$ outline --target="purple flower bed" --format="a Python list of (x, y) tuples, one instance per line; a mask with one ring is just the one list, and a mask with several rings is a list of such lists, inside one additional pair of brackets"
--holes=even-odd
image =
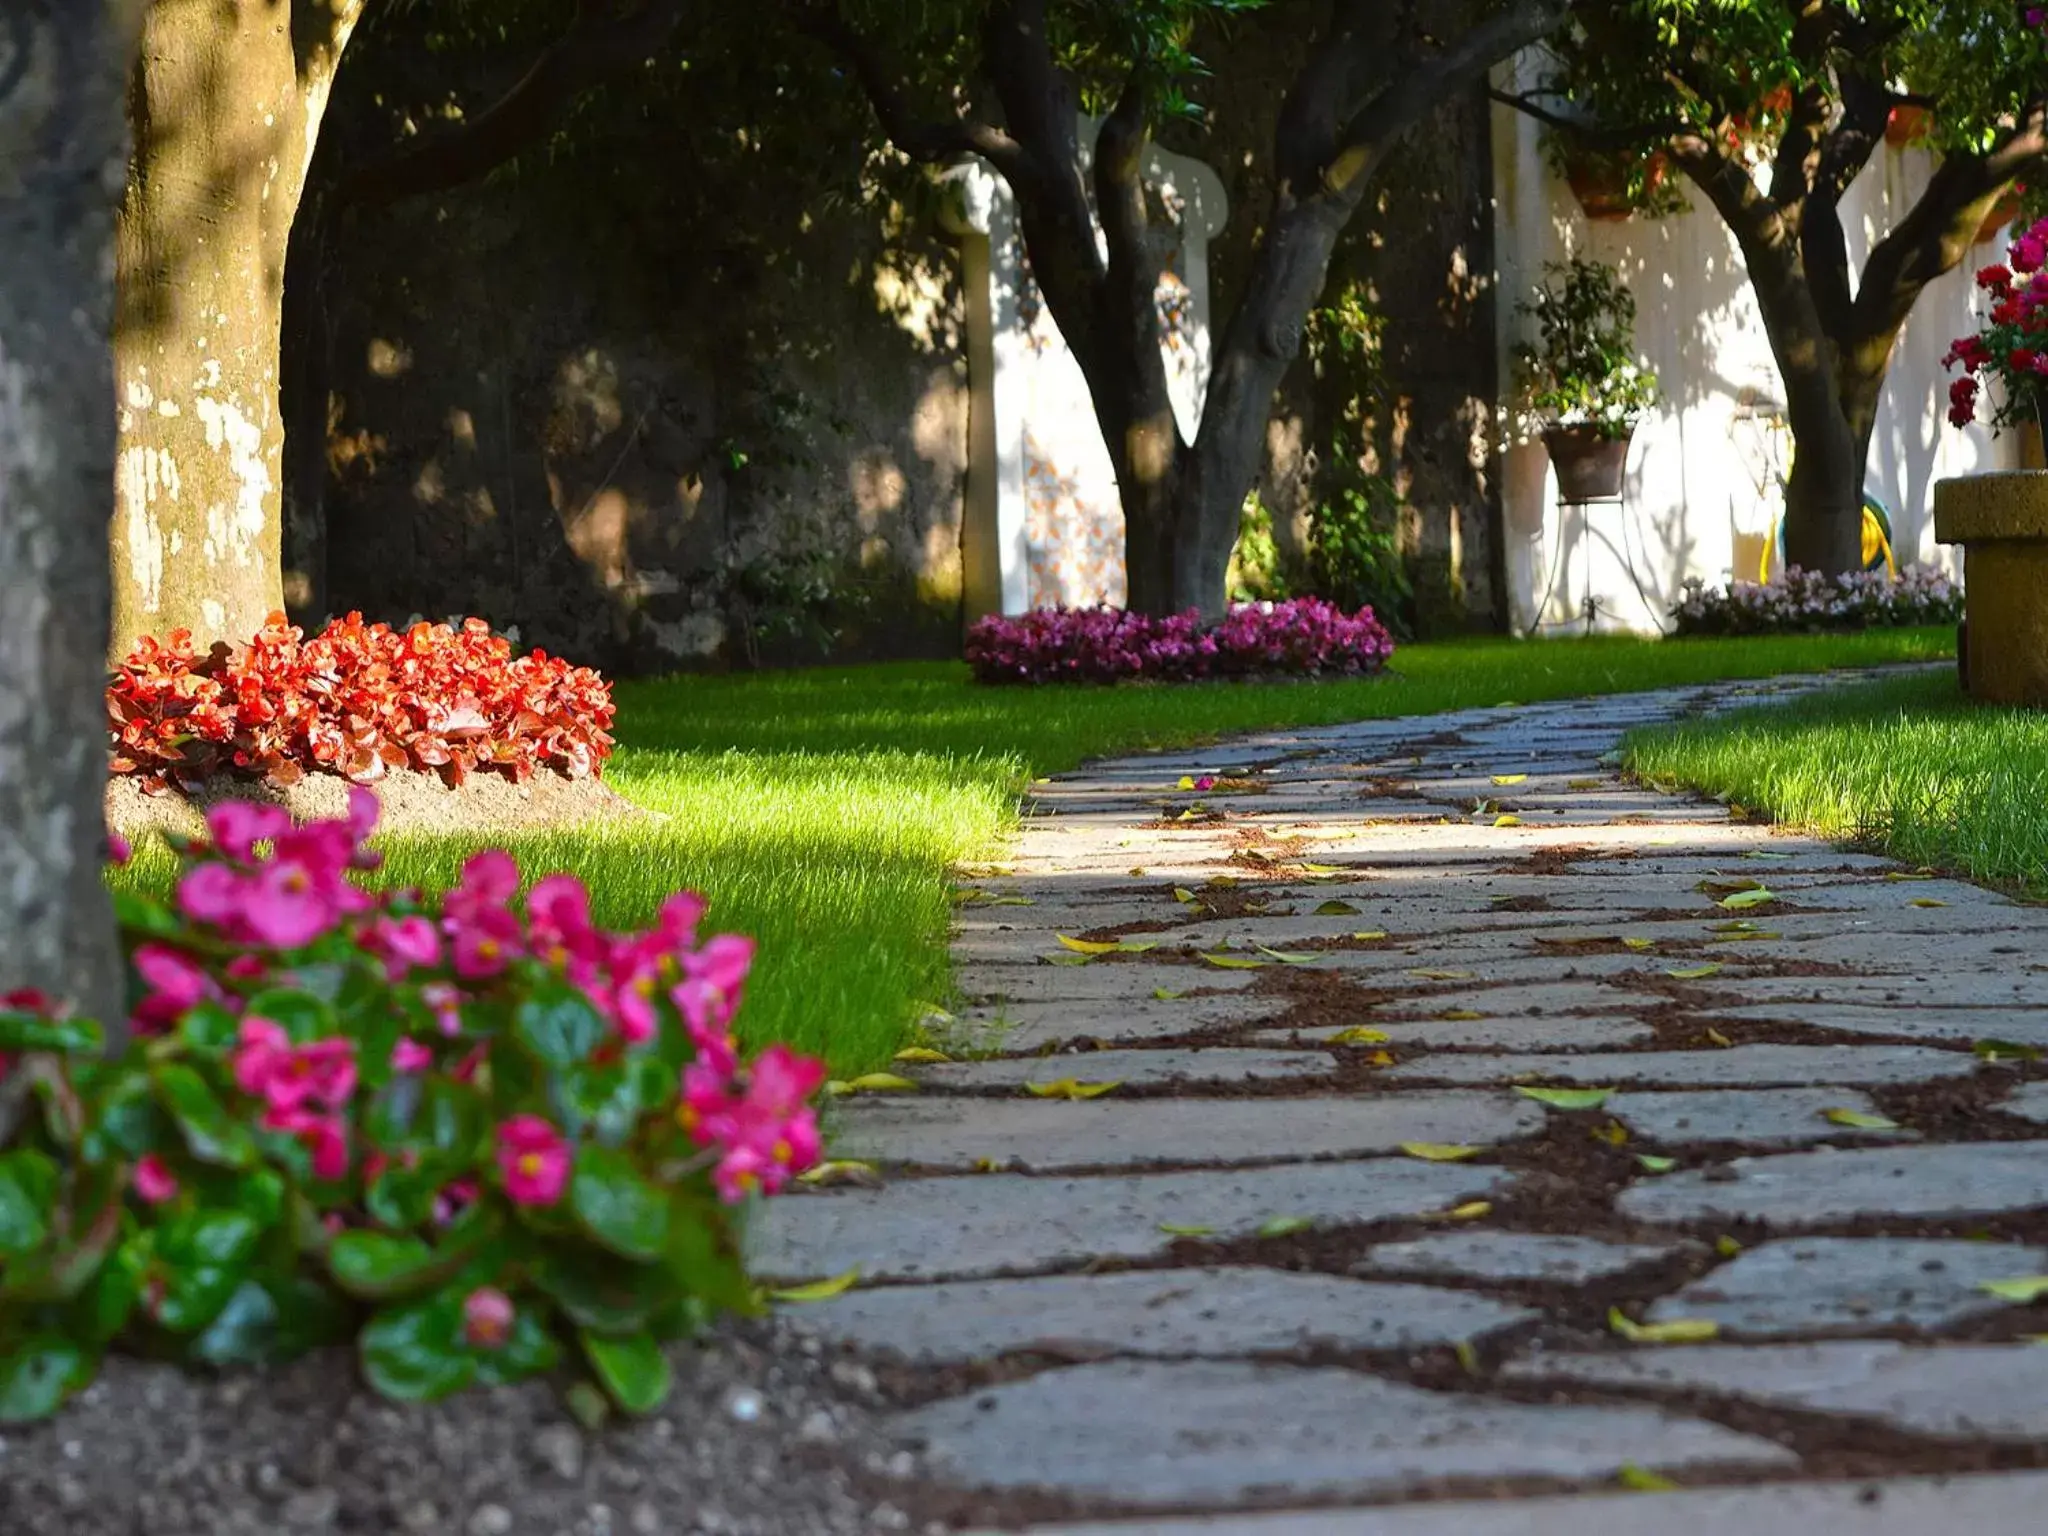
[(1394, 649), (1393, 639), (1368, 606), (1350, 614), (1318, 598), (1236, 605), (1220, 622), (1205, 628), (1194, 611), (1158, 618), (1111, 608), (1038, 610), (1018, 617), (989, 616), (969, 630), (964, 653), (978, 680), (986, 683), (1113, 682), (1128, 680), (1189, 681), (1224, 677), (1358, 675), (1379, 671)]
[(1687, 581), (1682, 600), (1672, 609), (1677, 634), (1721, 636), (1950, 624), (1960, 621), (1963, 610), (1963, 586), (1934, 567), (1910, 567), (1895, 578), (1882, 571), (1848, 573), (1832, 577), (1793, 568), (1765, 584), (1737, 582), (1725, 588), (1707, 588), (1698, 580)]

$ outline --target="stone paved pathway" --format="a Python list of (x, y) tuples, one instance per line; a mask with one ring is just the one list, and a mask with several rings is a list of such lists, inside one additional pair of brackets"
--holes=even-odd
[[(881, 1368), (934, 1472), (994, 1524), (1040, 1519), (1072, 1536), (1330, 1536), (1654, 1529), (1690, 1532), (2040, 1530), (2048, 1452), (2048, 1299), (2029, 1305), (1984, 1287), (2048, 1272), (2048, 1012), (2048, 912), (1624, 783), (1610, 764), (1629, 727), (1815, 686), (1796, 679), (1279, 733), (1195, 751), (1101, 763), (1036, 788), (1034, 810), (1006, 866), (967, 874), (955, 947), (967, 1006), (940, 1041), (952, 1061), (905, 1067), (921, 1091), (849, 1096), (836, 1109), (836, 1156), (871, 1162), (880, 1177), (777, 1202), (754, 1237), (757, 1268), (789, 1282), (860, 1270), (861, 1285), (802, 1316)], [(1689, 1491), (1650, 1507), (1621, 1488), (1779, 1483)]]

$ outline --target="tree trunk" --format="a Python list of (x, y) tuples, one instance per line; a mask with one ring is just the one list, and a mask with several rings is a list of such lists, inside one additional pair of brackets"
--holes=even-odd
[(8, 50), (0, 64), (0, 991), (33, 985), (119, 1027), (122, 967), (103, 877), (106, 756), (103, 656), (108, 632), (107, 487), (113, 477), (116, 441), (109, 340), (115, 204), (127, 146), (122, 117), (123, 85), (140, 21), (140, 0), (66, 0), (42, 7), (10, 8), (0, 28)]
[(1861, 569), (1861, 505), (1868, 432), (1858, 433), (1839, 408), (1831, 411), (1790, 417), (1795, 450), (1785, 495), (1785, 565), (1823, 574), (1837, 574)]
[(1242, 297), (1217, 346), (1199, 429), (1181, 485), (1176, 517), (1175, 582), (1181, 605), (1201, 608), (1206, 617), (1218, 617), (1225, 605), (1228, 564), (1237, 539), (1243, 505), (1259, 474), (1273, 398), (1301, 346), (1307, 316), (1321, 292), (1337, 239), (1358, 200), (1358, 193), (1325, 193), (1301, 202), (1279, 201), (1257, 252)]
[(115, 362), (120, 441), (113, 537), (115, 650), (124, 652), (139, 635), (188, 628), (199, 641), (245, 642), (284, 601), (279, 558), (283, 431), (279, 401), (282, 284), (288, 241), (332, 79), (365, 0), (151, 0), (130, 101), (136, 143), (118, 229)]

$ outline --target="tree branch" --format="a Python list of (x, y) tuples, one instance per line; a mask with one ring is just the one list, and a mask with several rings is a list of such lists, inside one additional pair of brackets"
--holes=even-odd
[(1391, 141), (1455, 91), (1483, 76), (1492, 66), (1553, 31), (1567, 16), (1571, 0), (1517, 0), (1439, 51), (1406, 62), (1385, 87), (1354, 108), (1341, 134), (1338, 150), (1322, 174), (1325, 188), (1341, 192), (1361, 184), (1384, 154)]
[(1095, 147), (1093, 166), (1096, 205), (1109, 248), (1111, 272), (1128, 274), (1132, 262), (1142, 254), (1149, 220), (1142, 180), (1142, 160), (1148, 139), (1146, 105), (1147, 84), (1142, 66), (1133, 67), (1115, 106), (1100, 128)]
[(344, 174), (333, 194), (334, 207), (378, 205), (467, 183), (489, 172), (538, 139), (567, 105), (609, 76), (637, 65), (663, 44), (681, 20), (687, 0), (637, 0), (622, 10), (613, 0), (578, 0), (577, 13), (569, 28), (498, 101), (462, 126)]
[(1565, 116), (1538, 105), (1533, 95), (1508, 93), (1489, 86), (1487, 97), (1593, 149), (1617, 151), (1632, 148), (1645, 142), (1663, 140), (1685, 131), (1688, 126), (1679, 119), (1621, 127), (1614, 127)]
[(2037, 97), (2024, 108), (2016, 125), (1984, 156), (1955, 152), (1944, 157), (1919, 199), (1867, 258), (1853, 313), (1853, 340), (1875, 360), (1877, 349), (1888, 359), (1890, 347), (1923, 287), (1962, 262), (1978, 225), (2015, 178), (2048, 157), (2048, 101)]
[(929, 120), (918, 117), (899, 78), (889, 69), (876, 43), (850, 26), (835, 2), (800, 5), (796, 12), (797, 25), (842, 58), (854, 74), (891, 143), (903, 153), (920, 162), (937, 164), (972, 155), (982, 156), (1012, 183), (1031, 172), (1030, 161), (1022, 146), (1003, 130), (970, 118)]
[(1839, 213), (1839, 200), (1870, 160), (1880, 142), (1892, 102), (1889, 92), (1880, 84), (1850, 69), (1837, 70), (1842, 100), (1841, 119), (1821, 136), (1809, 184), (1808, 203), (1800, 222), (1802, 258), (1823, 325), (1838, 342), (1846, 342), (1854, 325), (1848, 248)]

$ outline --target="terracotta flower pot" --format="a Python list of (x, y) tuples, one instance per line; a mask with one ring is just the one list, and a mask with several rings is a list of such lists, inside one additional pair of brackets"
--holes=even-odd
[(1551, 426), (1542, 436), (1556, 474), (1559, 502), (1569, 504), (1620, 499), (1632, 430), (1619, 438), (1606, 438), (1590, 426)]
[(1896, 147), (1904, 147), (1924, 141), (1931, 133), (1932, 113), (1926, 108), (1910, 104), (1900, 104), (1892, 108), (1888, 116), (1885, 132), (1886, 142)]
[[(1631, 154), (1605, 156), (1574, 152), (1566, 161), (1566, 180), (1589, 220), (1601, 222), (1626, 221), (1640, 206), (1642, 198), (1630, 195), (1629, 178), (1637, 160)], [(1667, 160), (1661, 152), (1654, 152), (1644, 164), (1644, 197), (1660, 187), (1667, 170)]]

